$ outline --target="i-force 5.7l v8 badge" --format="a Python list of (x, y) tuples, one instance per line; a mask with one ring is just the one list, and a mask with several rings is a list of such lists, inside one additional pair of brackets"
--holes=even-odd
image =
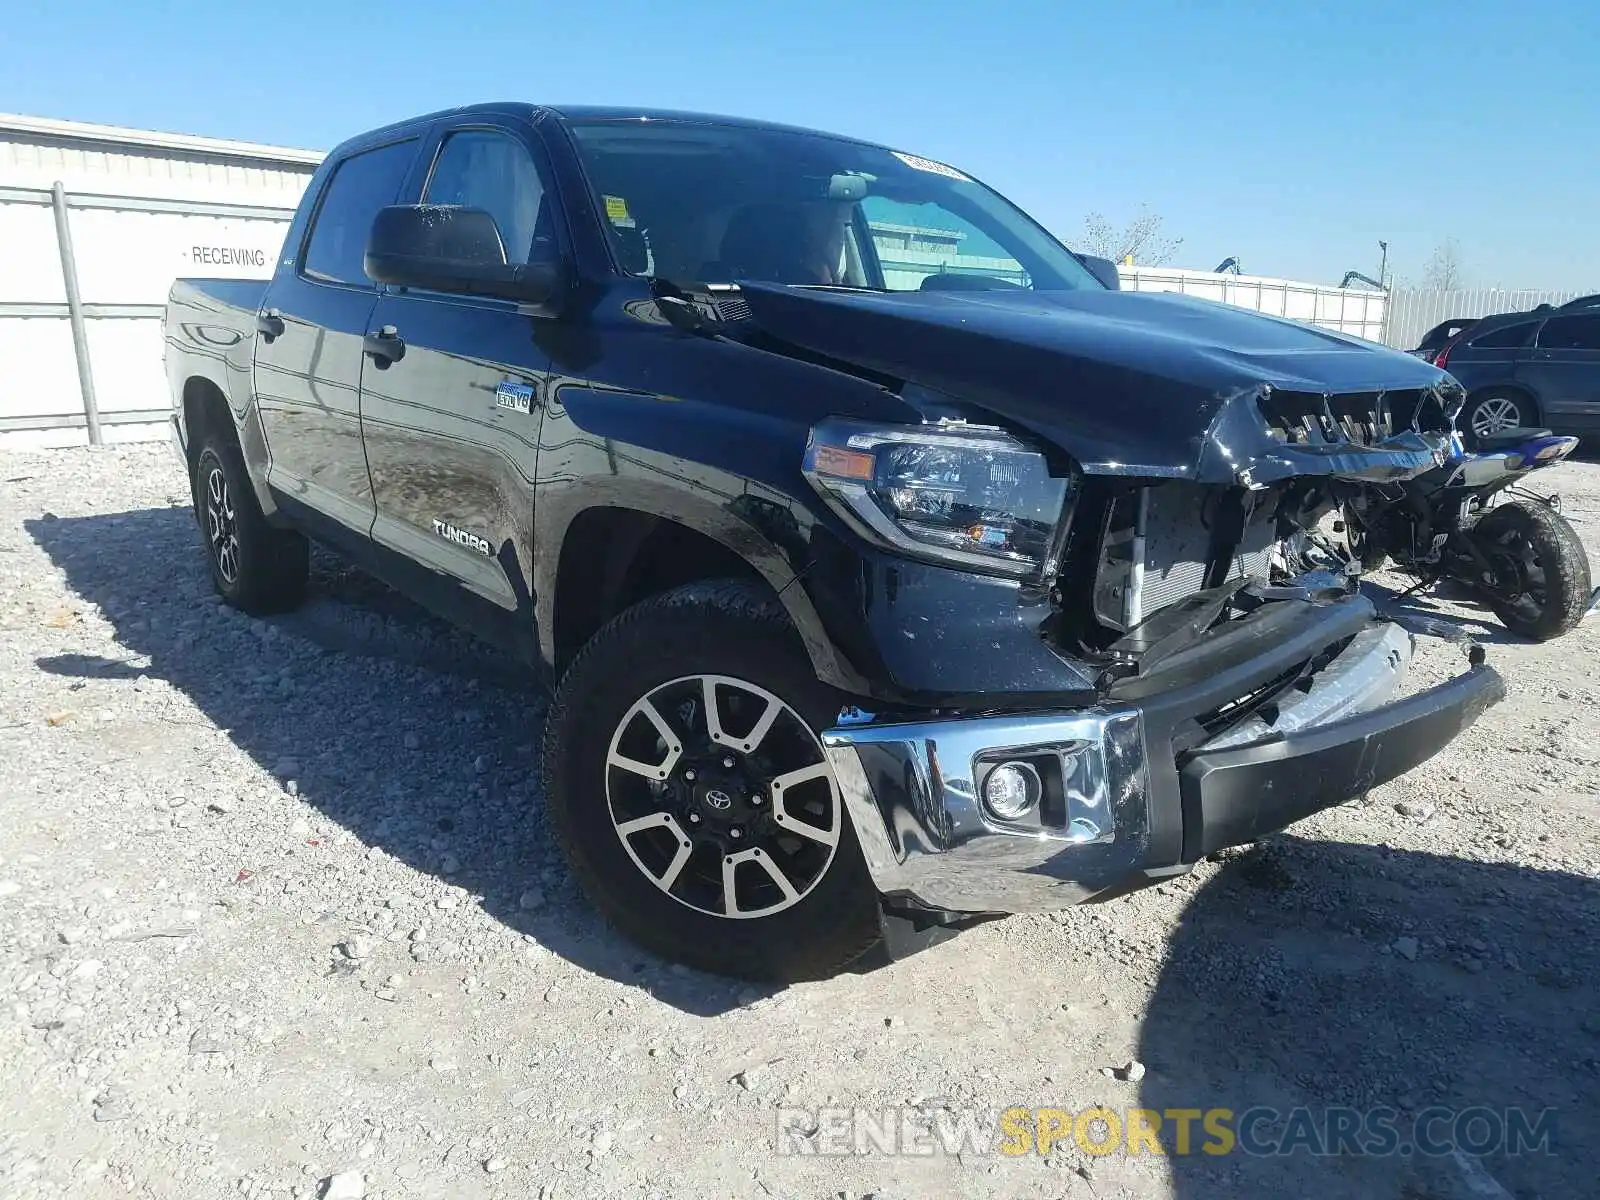
[(535, 389), (531, 385), (511, 380), (504, 380), (498, 386), (496, 392), (496, 404), (499, 408), (526, 414), (531, 412)]

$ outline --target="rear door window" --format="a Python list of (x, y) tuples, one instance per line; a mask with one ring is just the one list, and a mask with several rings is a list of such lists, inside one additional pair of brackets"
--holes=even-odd
[(356, 154), (339, 164), (326, 188), (316, 214), (304, 256), (302, 270), (305, 275), (321, 281), (372, 287), (376, 286), (365, 273), (363, 261), (372, 223), (379, 209), (394, 203), (415, 152), (416, 140), (406, 140)]
[(1470, 339), (1469, 345), (1476, 348), (1520, 348), (1528, 345), (1532, 334), (1538, 323), (1530, 321), (1510, 324), (1487, 332)]
[(1540, 331), (1537, 345), (1543, 349), (1580, 350), (1594, 351), (1600, 349), (1600, 315), (1575, 315), (1550, 318)]

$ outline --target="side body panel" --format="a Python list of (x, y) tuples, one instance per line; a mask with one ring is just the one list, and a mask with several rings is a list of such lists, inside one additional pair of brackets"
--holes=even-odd
[(1584, 432), (1600, 429), (1600, 314), (1562, 314), (1547, 321), (1538, 334), (1537, 344), (1519, 366), (1517, 375), (1541, 400), (1541, 420), (1559, 432)]
[(369, 529), (373, 514), (372, 494), (362, 450), (359, 414), (363, 335), (377, 296), (371, 291), (310, 283), (291, 275), (277, 279), (267, 293), (267, 305), (282, 312), (283, 332), (270, 342), (258, 334), (255, 358), (254, 390), (269, 461), (266, 478), (270, 486), (352, 529)]
[(534, 482), (548, 359), (531, 338), (530, 318), (496, 302), (420, 295), (389, 295), (379, 301), (373, 322), (394, 327), (406, 343), (405, 357), (381, 370), (370, 364), (363, 379), (361, 422), (375, 498), (373, 542), (441, 575), (460, 586), (467, 622), (490, 621), (517, 640), (534, 632), (530, 588), (535, 551), (533, 522)]
[(164, 361), (179, 437), (186, 446), (190, 438), (184, 407), (185, 390), (192, 379), (204, 379), (227, 399), (236, 420), (242, 420), (252, 402), (251, 377), (256, 332), (255, 319), (268, 283), (248, 280), (178, 278), (170, 290), (163, 321)]

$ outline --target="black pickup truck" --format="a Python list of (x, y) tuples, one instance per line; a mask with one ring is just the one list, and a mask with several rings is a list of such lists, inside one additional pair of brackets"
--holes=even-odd
[(1426, 363), (1352, 338), (1203, 301), (1119, 292), (1111, 264), (1074, 254), (1003, 197), (947, 164), (855, 140), (727, 117), (500, 103), (417, 117), (341, 144), (312, 178), (270, 283), (178, 280), (164, 326), (177, 437), (216, 588), (246, 612), (283, 610), (305, 594), (309, 537), (335, 547), (421, 603), (520, 656), (554, 686), (542, 764), (549, 823), (591, 899), (622, 930), (664, 956), (723, 973), (782, 979), (822, 975), (1002, 913), (1056, 908), (1134, 890), (1385, 782), (1427, 760), (1504, 693), (1478, 650), (1450, 682), (1395, 699), (1412, 641), (1303, 551), (1341, 486), (1408, 477), (1439, 462), (1462, 397), (1450, 377)]

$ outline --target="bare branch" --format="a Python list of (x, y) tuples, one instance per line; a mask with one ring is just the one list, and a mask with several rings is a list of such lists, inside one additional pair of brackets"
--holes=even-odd
[(1082, 252), (1122, 263), (1130, 259), (1137, 264), (1151, 266), (1165, 265), (1173, 259), (1182, 244), (1182, 239), (1163, 236), (1162, 217), (1142, 207), (1140, 214), (1120, 227), (1114, 225), (1100, 213), (1090, 213), (1085, 218), (1083, 235), (1072, 243)]
[(1465, 287), (1465, 276), (1460, 257), (1458, 244), (1454, 238), (1446, 238), (1436, 246), (1424, 269), (1423, 283), (1428, 289), (1443, 290), (1455, 290)]

